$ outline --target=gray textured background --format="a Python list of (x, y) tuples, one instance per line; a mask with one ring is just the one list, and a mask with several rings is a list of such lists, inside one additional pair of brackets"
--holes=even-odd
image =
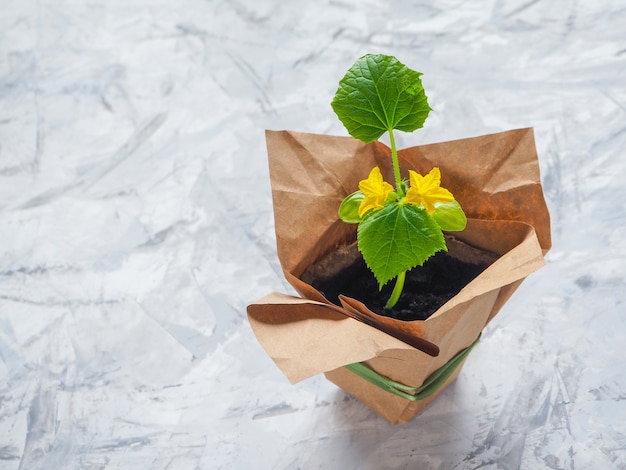
[[(626, 375), (624, 371), (626, 246), (626, 1), (435, 1), (381, 0), (293, 1), (3, 0), (0, 17), (0, 463), (1, 469), (479, 469), (626, 469)], [(264, 128), (346, 135), (329, 104), (340, 77), (356, 58), (370, 51), (392, 54), (421, 73), (433, 110), (423, 130), (398, 138), (402, 147), (534, 126), (555, 245), (545, 267), (530, 277), (487, 329), (458, 379), (420, 417), (394, 428), (319, 376), (292, 387), (259, 347), (245, 318), (245, 305), (271, 291), (292, 292), (282, 277), (277, 259), (264, 137)]]

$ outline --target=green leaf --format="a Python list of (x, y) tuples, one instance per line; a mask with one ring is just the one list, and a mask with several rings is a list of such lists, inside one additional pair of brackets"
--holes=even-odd
[(387, 131), (395, 129), (410, 132), (422, 127), (431, 109), (429, 105), (420, 79), (421, 73), (410, 69), (392, 56), (368, 54), (357, 60), (340, 81), (338, 89), (331, 104), (333, 109), (352, 136), (367, 143), (377, 140)]
[(455, 199), (455, 201), (443, 203), (435, 203), (435, 210), (431, 217), (435, 219), (435, 220), (442, 230), (447, 231), (461, 231), (465, 229), (467, 222), (466, 216), (459, 203)]
[(421, 265), (430, 257), (438, 251), (447, 249), (441, 229), (432, 217), (423, 209), (412, 204), (392, 203), (384, 208), (365, 216), (359, 225), (357, 233), (358, 247), (368, 266), (372, 271), (378, 282), (380, 288), (400, 273)]
[(341, 204), (339, 208), (338, 214), (341, 220), (346, 223), (358, 223), (361, 221), (361, 217), (359, 215), (359, 207), (361, 203), (366, 196), (359, 190), (351, 194), (344, 199)]

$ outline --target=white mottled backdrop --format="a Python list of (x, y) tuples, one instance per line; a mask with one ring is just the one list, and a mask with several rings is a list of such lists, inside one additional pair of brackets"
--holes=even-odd
[[(626, 1), (479, 0), (475, 1), (293, 0), (2, 0), (0, 11), (0, 469), (63, 469), (626, 469), (626, 375), (623, 360), (626, 337)], [(490, 325), (457, 380), (422, 415), (394, 428), (320, 376), (292, 387), (258, 345), (244, 315), (247, 304), (271, 291), (292, 292), (282, 277), (277, 259), (264, 136), (265, 128), (346, 135), (329, 105), (341, 75), (359, 56), (369, 52), (392, 54), (421, 72), (434, 111), (421, 131), (400, 137), (402, 147), (534, 126), (547, 201), (552, 215), (554, 244), (547, 266), (530, 277)]]

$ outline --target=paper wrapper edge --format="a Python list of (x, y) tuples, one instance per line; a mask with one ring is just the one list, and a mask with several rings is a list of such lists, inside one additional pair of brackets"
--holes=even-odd
[(375, 357), (383, 351), (399, 349), (424, 354), (396, 339), (374, 328), (338, 312), (331, 306), (317, 302), (277, 293), (273, 293), (248, 306), (247, 311), (249, 322), (259, 342), (268, 354), (292, 384), (310, 377), (352, 363), (364, 361)]

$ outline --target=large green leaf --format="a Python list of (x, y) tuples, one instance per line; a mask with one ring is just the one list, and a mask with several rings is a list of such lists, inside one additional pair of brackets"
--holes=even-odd
[(401, 273), (422, 264), (430, 257), (438, 251), (447, 249), (443, 235), (440, 228), (433, 218), (423, 209), (412, 204), (394, 203), (382, 209), (365, 216), (358, 227), (358, 247), (377, 280), (380, 288), (389, 281)]
[(422, 74), (407, 67), (392, 56), (368, 54), (358, 59), (341, 80), (335, 96), (331, 104), (333, 109), (352, 136), (366, 143), (377, 140), (387, 131), (394, 129), (410, 132), (422, 127), (431, 109), (428, 104), (420, 78)]

